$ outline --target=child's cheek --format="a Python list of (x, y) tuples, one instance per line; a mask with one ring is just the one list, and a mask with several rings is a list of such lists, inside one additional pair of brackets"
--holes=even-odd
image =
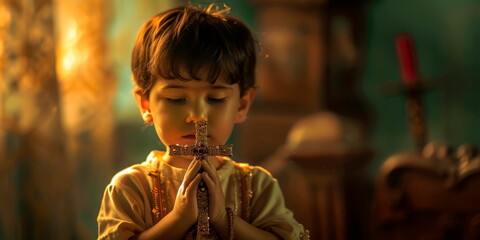
[(229, 104), (216, 109), (215, 110), (215, 118), (210, 120), (215, 121), (215, 123), (221, 124), (225, 126), (233, 125), (236, 113), (238, 108), (237, 106), (233, 104)]
[(185, 111), (183, 108), (177, 107), (169, 107), (171, 106), (160, 109), (159, 113), (159, 117), (164, 121), (166, 121), (170, 124), (176, 125), (180, 123), (184, 123), (185, 121)]

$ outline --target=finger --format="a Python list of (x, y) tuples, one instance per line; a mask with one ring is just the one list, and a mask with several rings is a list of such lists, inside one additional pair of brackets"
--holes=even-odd
[(201, 165), (200, 161), (194, 159), (190, 165), (189, 166), (185, 175), (183, 184), (186, 186), (189, 186), (191, 182), (196, 176), (202, 165)]
[(196, 191), (200, 182), (202, 179), (202, 175), (199, 173), (197, 173), (197, 174), (193, 180), (190, 184), (191, 185), (188, 185), (186, 189), (186, 193), (185, 193), (188, 199), (189, 196), (196, 197)]
[(193, 160), (192, 160), (187, 168), (187, 171), (192, 171), (195, 166), (199, 164), (199, 160), (195, 157), (194, 156)]
[(208, 174), (211, 179), (212, 179), (215, 184), (219, 184), (220, 181), (217, 173), (215, 169), (206, 161), (202, 161), (202, 166)]
[(199, 160), (193, 159), (187, 169), (186, 175), (187, 174), (193, 172), (194, 174), (195, 175), (201, 167), (201, 162)]
[(192, 161), (192, 162), (187, 169), (183, 180), (183, 184), (186, 186), (188, 186), (192, 180), (193, 180), (196, 175), (197, 172), (195, 171), (194, 170), (201, 167), (201, 164), (198, 163), (198, 161)]
[(195, 161), (195, 157), (190, 163), (188, 167), (187, 166), (187, 170), (191, 168), (192, 168), (195, 163), (194, 159)]
[(216, 185), (212, 178), (211, 178), (207, 172), (203, 172), (205, 173), (202, 173), (202, 178), (207, 185), (208, 190), (209, 189), (212, 189), (212, 191), (208, 191), (213, 193), (213, 189), (215, 189)]

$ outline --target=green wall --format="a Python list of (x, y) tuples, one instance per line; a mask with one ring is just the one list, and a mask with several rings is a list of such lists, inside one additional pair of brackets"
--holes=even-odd
[(411, 34), (415, 40), (419, 66), (421, 76), (434, 81), (435, 85), (424, 96), (430, 140), (447, 142), (456, 148), (459, 144), (470, 143), (480, 146), (480, 81), (480, 62), (477, 56), (480, 52), (479, 42), (480, 38), (480, 2), (472, 0), (406, 0), (400, 1), (389, 0), (385, 1), (374, 1), (366, 7), (367, 23), (365, 37), (365, 46), (366, 50), (364, 75), (362, 80), (364, 91), (375, 113), (375, 122), (372, 142), (376, 155), (370, 169), (371, 177), (375, 176), (379, 166), (389, 155), (401, 151), (414, 149), (408, 130), (404, 98), (400, 96), (385, 96), (379, 93), (378, 89), (383, 83), (400, 81), (400, 74), (393, 41), (396, 33), (407, 32)]

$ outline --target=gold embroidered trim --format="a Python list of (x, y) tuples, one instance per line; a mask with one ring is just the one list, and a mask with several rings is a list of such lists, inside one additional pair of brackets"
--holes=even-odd
[(154, 207), (152, 208), (152, 212), (154, 215), (155, 223), (159, 221), (166, 216), (170, 208), (169, 203), (169, 199), (166, 185), (169, 181), (161, 174), (157, 170), (153, 171), (150, 171), (148, 175), (152, 178), (152, 191), (154, 199)]
[(242, 198), (238, 196), (242, 196), (242, 180), (240, 167), (238, 167), (235, 163), (235, 189), (234, 193), (235, 205), (235, 210), (234, 208), (235, 213), (239, 213), (239, 216), (242, 217), (242, 212), (241, 207), (243, 206), (242, 203)]
[(159, 172), (157, 171), (150, 171), (148, 175), (151, 177), (152, 181), (152, 189), (154, 200), (154, 208), (152, 209), (152, 213), (154, 214), (156, 222), (158, 222), (163, 218), (162, 213), (162, 208), (160, 192), (161, 185), (160, 184), (161, 181)]
[(239, 164), (239, 167), (241, 179), (240, 178), (241, 186), (241, 218), (250, 223), (251, 221), (251, 211), (250, 207), (252, 197), (253, 199), (252, 183), (251, 185), (252, 179), (252, 174), (251, 170), (252, 168), (247, 164)]

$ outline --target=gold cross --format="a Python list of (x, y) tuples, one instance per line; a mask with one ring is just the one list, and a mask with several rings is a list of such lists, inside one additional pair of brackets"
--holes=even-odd
[[(207, 121), (199, 121), (195, 123), (196, 138), (195, 145), (180, 145), (178, 144), (169, 146), (171, 156), (178, 156), (182, 155), (187, 156), (195, 156), (197, 160), (206, 160), (206, 156), (232, 156), (233, 154), (231, 144), (223, 145), (208, 145), (207, 140), (208, 137), (207, 132)], [(208, 204), (208, 190), (204, 181), (200, 181), (199, 188), (197, 191), (197, 202), (199, 210), (197, 228), (197, 232), (203, 235), (209, 235), (209, 229)], [(204, 172), (201, 168), (199, 172)]]

